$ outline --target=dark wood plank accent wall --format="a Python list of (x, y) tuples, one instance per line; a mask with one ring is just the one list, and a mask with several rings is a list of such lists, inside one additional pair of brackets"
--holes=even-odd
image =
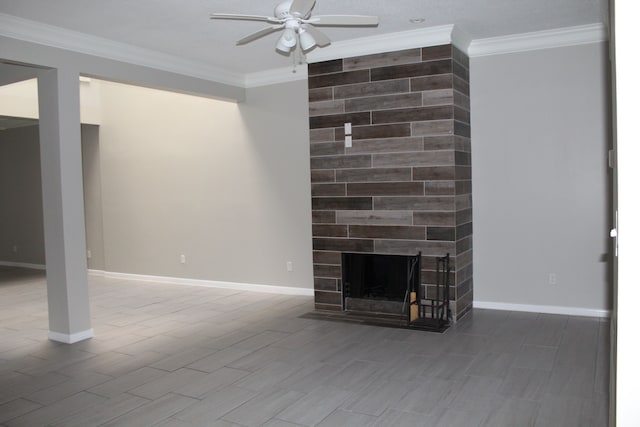
[[(452, 262), (451, 293), (454, 318), (458, 319), (471, 309), (473, 297), (472, 264), (471, 165), (469, 86), (469, 63), (467, 55), (451, 44), (309, 64), (309, 98), (315, 301), (318, 310), (341, 310), (341, 252), (354, 252), (411, 255), (423, 251), (422, 283), (429, 295), (435, 290), (435, 258), (450, 253)], [(345, 148), (345, 123), (352, 123), (352, 147)]]

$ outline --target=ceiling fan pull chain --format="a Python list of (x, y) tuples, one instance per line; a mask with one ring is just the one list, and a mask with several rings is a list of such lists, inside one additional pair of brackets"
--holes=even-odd
[(293, 64), (292, 73), (296, 73), (297, 72), (296, 67), (297, 63), (296, 58), (296, 54), (298, 50), (296, 49), (293, 54), (292, 56), (291, 54)]
[(302, 65), (306, 63), (306, 54), (302, 48), (299, 49), (299, 53), (298, 64), (301, 65)]

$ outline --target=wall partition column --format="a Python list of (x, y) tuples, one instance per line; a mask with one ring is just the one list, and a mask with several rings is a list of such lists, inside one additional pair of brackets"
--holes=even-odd
[(49, 339), (65, 343), (73, 343), (93, 337), (90, 319), (86, 249), (82, 172), (80, 114), (79, 91), (79, 73), (72, 70), (64, 69), (41, 70), (38, 77), (38, 86), (40, 125), (40, 147), (42, 182), (49, 319)]

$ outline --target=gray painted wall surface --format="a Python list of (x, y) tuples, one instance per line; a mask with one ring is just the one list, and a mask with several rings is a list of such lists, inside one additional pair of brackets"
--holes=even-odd
[[(101, 128), (83, 125), (83, 171), (87, 243), (92, 256), (88, 261), (89, 268), (114, 272), (308, 288), (312, 289), (311, 233), (307, 99), (306, 80), (287, 84), (249, 89), (247, 103), (236, 104), (105, 82), (101, 83), (103, 124)], [(29, 132), (7, 131), (0, 134), (13, 144), (2, 144), (2, 200), (10, 209), (3, 210), (3, 216), (12, 215), (2, 224), (0, 261), (45, 264), (42, 223), (42, 211), (37, 126)], [(287, 272), (287, 261), (293, 262), (293, 272)], [(179, 263), (181, 254), (186, 256), (186, 264)], [(12, 253), (13, 244), (18, 246), (18, 254)]]
[[(39, 130), (36, 126), (8, 129), (0, 132), (0, 207), (0, 262), (9, 262), (25, 264), (45, 265), (42, 195), (39, 142)], [(89, 268), (102, 270), (102, 240), (98, 127), (93, 125), (82, 125), (82, 142), (84, 190), (87, 236), (87, 247), (92, 250), (92, 259), (88, 260)], [(13, 246), (17, 246), (17, 251), (13, 251)]]
[[(105, 82), (101, 87), (102, 121), (100, 131), (105, 270), (114, 272), (295, 287), (312, 288), (311, 227), (306, 82), (299, 82), (247, 90), (247, 103), (236, 104)], [(287, 272), (286, 261), (292, 261), (294, 272)], [(186, 263), (180, 263), (180, 255), (185, 255)]]
[(82, 148), (83, 170), (83, 185), (85, 220), (87, 250), (91, 252), (91, 257), (87, 259), (87, 264), (89, 269), (100, 270), (104, 270), (104, 246), (102, 220), (102, 198), (100, 156), (99, 127), (90, 125), (82, 125)]
[(40, 161), (38, 126), (29, 126), (0, 131), (0, 261), (41, 265), (45, 263), (44, 239)]
[[(609, 198), (607, 162), (608, 138), (608, 103), (607, 56), (605, 44), (584, 45), (513, 54), (471, 58), (471, 90), (473, 165), (474, 257), (475, 301), (606, 309), (610, 307), (607, 263), (602, 261), (608, 249)], [(555, 274), (557, 284), (550, 284), (549, 274)]]

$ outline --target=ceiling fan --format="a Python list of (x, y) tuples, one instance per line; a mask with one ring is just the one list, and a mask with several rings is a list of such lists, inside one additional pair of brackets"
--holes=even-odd
[(243, 45), (277, 31), (285, 30), (276, 43), (276, 50), (284, 54), (288, 54), (298, 46), (304, 53), (317, 46), (322, 47), (329, 45), (332, 41), (315, 26), (339, 26), (343, 27), (358, 26), (378, 26), (378, 17), (374, 16), (350, 15), (324, 15), (312, 16), (312, 10), (315, 6), (316, 0), (285, 0), (278, 4), (274, 11), (274, 16), (267, 16), (221, 13), (214, 13), (210, 15), (210, 19), (242, 20), (266, 22), (272, 24), (237, 41), (236, 45)]

